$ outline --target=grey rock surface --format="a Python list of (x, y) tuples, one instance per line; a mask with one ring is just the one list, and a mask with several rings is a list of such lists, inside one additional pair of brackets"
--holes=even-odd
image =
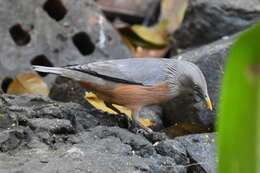
[(166, 141), (159, 142), (157, 146), (156, 144), (156, 151), (160, 154), (165, 156), (169, 156), (174, 159), (176, 163), (183, 164), (188, 164), (190, 162), (187, 156), (187, 152), (184, 146), (179, 142), (175, 140), (164, 140)]
[(180, 28), (175, 32), (173, 36), (176, 41), (174, 45), (180, 48), (195, 47), (220, 39), (221, 37), (231, 35), (246, 28), (255, 23), (260, 21), (260, 2), (257, 0), (219, 0), (215, 1), (209, 0), (191, 0), (183, 22)]
[[(57, 149), (53, 150), (40, 146), (18, 152), (14, 156), (15, 159), (11, 161), (9, 157), (5, 153), (0, 154), (2, 165), (1, 163), (0, 171), (11, 173), (19, 171), (30, 173), (48, 173), (57, 172), (66, 173), (77, 172), (81, 173), (90, 172), (101, 173), (106, 172), (111, 173), (124, 172), (128, 173), (135, 172), (169, 172), (184, 173), (187, 171), (184, 167), (177, 165), (172, 158), (158, 155), (153, 150), (153, 146), (141, 136), (137, 136), (125, 130), (117, 128), (98, 127), (84, 133), (78, 134), (77, 138), (81, 140), (74, 144), (60, 145)], [(146, 156), (142, 156), (142, 152), (146, 152)]]
[[(21, 172), (34, 173), (38, 172), (46, 173), (59, 172), (63, 173), (76, 172), (112, 172), (110, 173), (119, 172), (166, 172), (183, 173), (187, 172), (187, 168), (186, 164), (189, 164), (189, 159), (185, 152), (186, 149), (179, 145), (180, 143), (173, 144), (174, 150), (168, 154), (162, 149), (159, 150), (149, 138), (136, 134), (132, 133), (126, 129), (117, 127), (119, 123), (115, 117), (111, 117), (107, 114), (102, 114), (85, 108), (78, 104), (70, 102), (66, 103), (57, 102), (41, 96), (29, 96), (31, 95), (18, 96), (0, 95), (0, 111), (3, 117), (10, 116), (14, 122), (11, 126), (0, 129), (0, 172), (14, 173)], [(158, 134), (154, 134), (153, 140), (159, 142), (167, 139)], [(166, 144), (160, 144), (161, 148), (170, 147)]]
[(191, 159), (194, 164), (195, 165), (190, 168), (193, 170), (198, 170), (194, 172), (198, 172), (215, 173), (216, 171), (216, 159), (215, 138), (215, 134), (205, 133), (206, 134), (186, 135), (188, 136), (178, 137), (174, 139), (179, 142), (180, 142), (182, 146), (186, 149), (187, 153)]
[[(50, 66), (62, 66), (72, 64), (85, 63), (99, 60), (131, 57), (128, 49), (122, 44), (118, 34), (103, 16), (101, 11), (92, 0), (80, 0), (76, 1), (64, 0), (63, 1), (57, 0), (29, 0), (19, 1), (9, 0), (11, 1), (0, 0), (0, 35), (1, 39), (0, 50), (1, 54), (0, 59), (0, 83), (3, 88), (3, 80), (12, 78), (18, 73), (27, 71), (31, 71), (31, 65), (34, 64)], [(45, 77), (50, 84), (56, 76), (49, 75)]]

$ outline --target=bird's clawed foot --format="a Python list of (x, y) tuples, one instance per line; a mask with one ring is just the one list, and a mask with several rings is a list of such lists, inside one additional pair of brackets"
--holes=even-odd
[(150, 128), (145, 126), (138, 122), (136, 122), (132, 120), (131, 123), (130, 128), (134, 133), (146, 135), (153, 133), (153, 130)]
[(138, 134), (149, 135), (147, 134), (152, 134), (153, 132), (153, 130), (149, 128), (143, 129), (144, 128), (141, 128), (137, 129), (136, 133)]

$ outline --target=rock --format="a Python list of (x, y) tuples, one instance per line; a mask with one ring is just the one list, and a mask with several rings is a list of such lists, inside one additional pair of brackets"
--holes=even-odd
[(156, 144), (156, 151), (160, 154), (164, 156), (168, 156), (174, 159), (176, 163), (180, 164), (185, 165), (190, 162), (189, 161), (186, 151), (186, 148), (179, 142), (175, 140), (164, 140), (166, 141), (159, 142), (157, 146)]
[(70, 102), (66, 103), (58, 102), (53, 101), (46, 97), (40, 96), (25, 95), (23, 96), (12, 96), (4, 94), (0, 96), (0, 106), (1, 104), (0, 112), (5, 111), (3, 115), (10, 115), (15, 121), (18, 125), (31, 127), (32, 129), (42, 131), (42, 130), (50, 132), (55, 134), (64, 133), (72, 133), (74, 130), (79, 131), (100, 125), (106, 125), (110, 126), (119, 124), (116, 119), (117, 118), (97, 111), (93, 111), (89, 110), (78, 104)]
[(213, 111), (207, 110), (204, 105), (196, 104), (194, 106), (194, 102), (191, 97), (186, 96), (182, 96), (164, 105), (164, 122), (168, 122), (168, 124), (173, 124), (186, 122), (195, 123), (206, 127), (212, 130), (214, 126), (216, 113), (216, 109), (218, 104), (218, 97), (221, 79), (224, 72), (224, 62), (228, 52), (228, 50), (233, 41), (235, 36), (230, 37), (226, 38), (202, 47), (188, 51), (187, 52), (174, 57), (173, 58), (181, 59), (193, 62), (198, 65), (204, 74), (208, 85), (208, 89), (209, 95), (213, 103)]
[(179, 142), (185, 147), (188, 154), (190, 158), (194, 164), (190, 169), (195, 170), (201, 170), (199, 171), (191, 171), (194, 172), (200, 172), (205, 173), (203, 172), (210, 173), (215, 173), (216, 171), (216, 161), (215, 138), (215, 134), (205, 133), (206, 134), (201, 134), (182, 136), (184, 137), (178, 137), (173, 140), (175, 140)]
[(189, 172), (204, 173), (215, 173), (216, 171), (216, 165), (215, 142), (215, 134), (211, 133), (203, 133), (205, 134), (200, 134), (188, 135), (172, 139), (168, 139), (157, 143), (155, 146), (156, 152), (164, 156), (168, 156), (174, 159), (177, 164), (180, 164), (187, 168), (188, 173)]
[(128, 23), (129, 24), (130, 23), (135, 24), (144, 22), (148, 23), (152, 21), (152, 20), (156, 20), (156, 16), (159, 17), (154, 13), (158, 11), (160, 4), (160, 0), (148, 0), (144, 1), (136, 0), (129, 1), (107, 0), (96, 0), (97, 4), (100, 5), (101, 8), (104, 12), (107, 18), (108, 18), (112, 21), (118, 21), (118, 18), (119, 19)]
[[(165, 172), (184, 173), (190, 170), (202, 170), (211, 171), (214, 167), (214, 151), (212, 146), (214, 143), (214, 135), (210, 134), (192, 135), (176, 138), (172, 140), (168, 139), (164, 134), (159, 133), (155, 133), (150, 137), (146, 137), (132, 133), (126, 129), (116, 127), (117, 123), (116, 119), (109, 118), (109, 115), (93, 112), (85, 108), (78, 104), (69, 102), (65, 103), (54, 101), (42, 96), (10, 96), (4, 94), (0, 96), (0, 111), (5, 110), (3, 115), (12, 113), (12, 117), (16, 119), (17, 125), (0, 130), (0, 172), (26, 172), (30, 173), (37, 172), (69, 172), (103, 172), (152, 172), (150, 173)], [(206, 161), (210, 161), (202, 165), (196, 165)], [(191, 167), (190, 164), (195, 165)]]
[[(69, 102), (65, 103), (54, 101), (42, 96), (32, 96), (28, 95), (20, 96), (10, 96), (4, 94), (0, 96), (0, 111), (5, 110), (3, 115), (12, 113), (12, 117), (16, 119), (17, 125), (4, 129), (0, 129), (0, 172), (8, 172), (12, 173), (19, 172), (23, 172), (32, 173), (37, 172), (41, 173), (62, 172), (101, 172), (149, 172), (153, 173), (162, 172), (167, 172), (184, 173), (188, 171), (185, 165), (190, 163), (189, 159), (181, 158), (186, 156), (182, 146), (179, 146), (167, 154), (167, 150), (161, 149), (146, 138), (144, 136), (132, 133), (126, 129), (116, 127), (117, 123), (116, 119), (109, 118), (107, 114), (100, 115), (85, 108), (78, 104)], [(154, 135), (153, 140), (161, 142), (167, 139), (164, 135), (158, 133)]]
[(30, 127), (30, 128), (41, 131), (42, 130), (47, 131), (51, 133), (59, 134), (60, 133), (64, 134), (68, 133), (69, 134), (74, 132), (74, 129), (70, 121), (68, 120), (61, 119), (57, 119), (39, 118), (34, 118), (29, 120), (28, 119), (28, 124)]
[[(10, 1), (0, 1), (0, 33), (1, 41), (0, 50), (1, 54), (0, 61), (0, 82), (2, 89), (6, 91), (8, 85), (16, 74), (23, 72), (32, 70), (31, 65), (62, 66), (71, 64), (84, 63), (100, 60), (131, 57), (129, 51), (122, 43), (118, 34), (103, 16), (101, 11), (92, 0), (78, 0), (76, 3), (69, 0), (40, 0), (38, 1), (30, 0), (16, 2)], [(45, 80), (50, 84), (56, 76), (51, 75), (40, 75), (45, 76)]]
[(18, 129), (11, 129), (5, 130), (0, 132), (0, 150), (1, 152), (5, 152), (9, 151), (14, 150), (25, 143), (29, 141), (30, 141), (30, 133), (27, 132), (28, 130), (20, 128), (16, 128)]
[(260, 14), (260, 2), (257, 0), (220, 0), (216, 1), (208, 0), (191, 0), (183, 22), (180, 28), (175, 32), (173, 36), (176, 41), (175, 43), (177, 47), (182, 48), (193, 47), (197, 47), (203, 44), (211, 42), (219, 39), (224, 36), (228, 36), (233, 34), (246, 28), (259, 20)]
[(71, 79), (69, 79), (62, 77), (57, 77), (50, 91), (49, 96), (51, 98), (58, 101), (65, 102), (73, 102), (78, 103), (90, 109), (91, 109), (91, 107), (84, 98), (86, 90), (81, 87), (79, 83)]
[(74, 137), (78, 138), (77, 143), (71, 144), (69, 142), (61, 144), (54, 149), (49, 149), (42, 145), (36, 145), (31, 148), (22, 150), (13, 154), (12, 159), (6, 154), (0, 152), (0, 158), (1, 162), (0, 167), (0, 172), (25, 172), (30, 173), (37, 172), (41, 173), (61, 172), (65, 173), (74, 172), (106, 172), (110, 173), (119, 172), (152, 172), (150, 173), (164, 172), (185, 173), (187, 170), (183, 165), (175, 163), (175, 160), (170, 157), (161, 155), (156, 152), (153, 145), (143, 137), (129, 132), (127, 130), (116, 127), (104, 127), (100, 126), (91, 129), (88, 131), (82, 132), (75, 136)]

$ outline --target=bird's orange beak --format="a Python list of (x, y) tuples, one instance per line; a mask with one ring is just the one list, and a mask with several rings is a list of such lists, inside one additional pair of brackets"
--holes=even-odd
[(208, 95), (205, 99), (206, 105), (209, 110), (212, 111), (213, 109), (212, 103)]

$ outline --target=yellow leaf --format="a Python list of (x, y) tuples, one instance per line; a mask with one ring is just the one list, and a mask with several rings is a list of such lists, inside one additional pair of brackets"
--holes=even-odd
[(37, 94), (46, 95), (46, 97), (49, 93), (49, 90), (47, 85), (42, 79), (40, 76), (34, 73), (20, 73), (22, 74), (18, 74), (15, 79), (9, 86), (7, 90), (7, 93), (10, 94), (18, 95), (25, 94)]
[(152, 27), (148, 27), (140, 25), (134, 25), (131, 27), (132, 31), (145, 41), (151, 43), (155, 45), (162, 46), (164, 46), (168, 44), (169, 38), (168, 40), (167, 25), (167, 21), (166, 20), (159, 22), (159, 23)]
[(167, 22), (167, 32), (169, 33), (173, 33), (181, 24), (185, 14), (185, 12), (188, 6), (188, 0), (161, 0), (161, 10), (160, 21), (166, 20)]
[(149, 127), (154, 126), (154, 122), (153, 122), (150, 120), (146, 118), (139, 118), (139, 122), (146, 127)]
[[(90, 92), (86, 92), (85, 95), (85, 99), (93, 106), (97, 109), (102, 111), (105, 112), (112, 114), (117, 115), (118, 113), (106, 106), (106, 105), (103, 100), (99, 99), (94, 93)], [(124, 113), (129, 119), (133, 119), (131, 117), (131, 111), (125, 107), (119, 105), (113, 104), (114, 107), (122, 113)], [(150, 120), (146, 118), (140, 118), (139, 120), (141, 124), (145, 126), (145, 127), (149, 127), (154, 125), (154, 123)]]
[[(99, 99), (94, 93), (90, 92), (86, 92), (85, 95), (85, 99), (93, 106), (99, 110), (116, 115), (118, 113), (113, 110), (107, 107), (103, 100)], [(131, 120), (131, 111), (125, 107), (118, 105), (114, 104), (112, 105), (120, 111), (120, 112), (126, 114)]]

